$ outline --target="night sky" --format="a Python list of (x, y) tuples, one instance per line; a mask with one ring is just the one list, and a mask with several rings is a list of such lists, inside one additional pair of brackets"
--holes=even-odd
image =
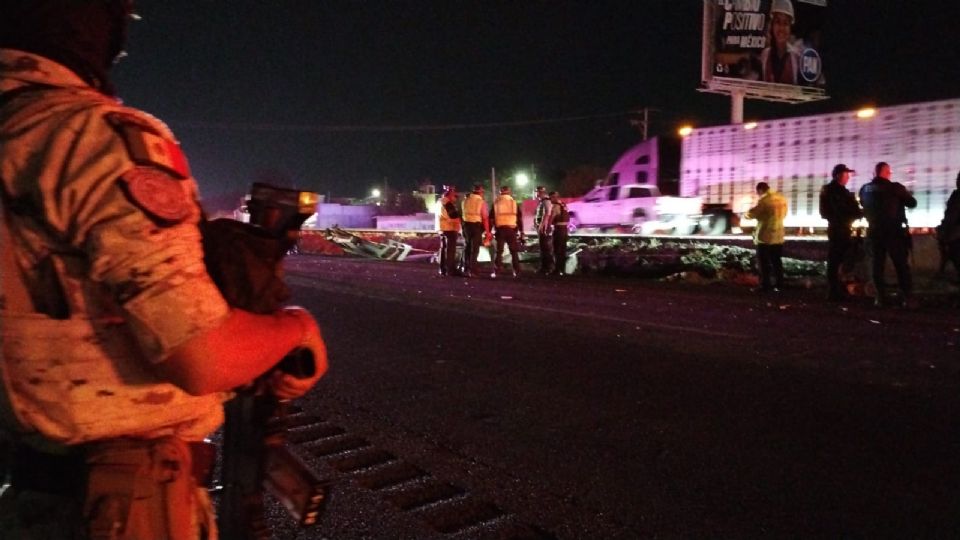
[[(391, 188), (414, 188), (422, 179), (465, 186), (488, 177), (492, 166), (503, 176), (534, 165), (540, 182), (556, 186), (565, 169), (586, 164), (608, 167), (622, 151), (640, 139), (625, 113), (646, 106), (655, 107), (650, 133), (671, 136), (684, 120), (702, 126), (729, 122), (729, 97), (697, 92), (700, 69), (702, 6), (700, 0), (564, 1), (513, 1), (141, 0), (137, 7), (144, 20), (133, 24), (127, 57), (114, 71), (124, 101), (164, 119), (180, 138), (205, 198), (244, 192), (254, 180), (272, 180), (338, 197), (363, 195), (386, 178)], [(746, 102), (747, 120), (855, 109), (865, 104), (884, 105), (960, 97), (959, 29), (952, 1), (831, 0), (822, 51), (830, 101), (798, 105)]]

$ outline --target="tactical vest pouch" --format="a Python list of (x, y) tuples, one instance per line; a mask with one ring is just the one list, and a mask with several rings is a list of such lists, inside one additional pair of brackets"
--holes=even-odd
[(22, 430), (28, 432), (36, 431), (51, 440), (70, 445), (97, 440), (131, 436), (147, 438), (174, 434), (188, 440), (201, 440), (220, 425), (223, 419), (222, 402), (226, 395), (191, 396), (172, 384), (159, 382), (139, 357), (137, 346), (120, 320), (94, 320), (83, 318), (56, 320), (40, 314), (19, 314), (1, 313), (2, 351), (0, 370), (8, 399)]

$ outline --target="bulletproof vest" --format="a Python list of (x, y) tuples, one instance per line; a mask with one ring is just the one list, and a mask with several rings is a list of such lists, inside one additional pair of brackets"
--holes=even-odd
[(556, 218), (555, 223), (560, 223), (564, 224), (569, 222), (569, 212), (565, 203), (560, 202), (556, 204), (558, 204), (560, 209)]
[[(38, 432), (50, 440), (70, 444), (127, 436), (149, 437), (174, 434), (199, 441), (222, 423), (222, 394), (191, 396), (172, 384), (159, 381), (142, 359), (138, 346), (122, 318), (109, 312), (89, 313), (75, 302), (80, 298), (93, 298), (97, 293), (70, 276), (71, 261), (53, 260), (53, 269), (61, 279), (63, 299), (48, 301), (52, 305), (64, 304), (70, 315), (62, 320), (43, 313), (6, 310), (0, 313), (0, 338), (3, 356), (0, 366), (4, 384), (1, 390), (16, 422), (4, 428), (25, 433)], [(14, 251), (6, 223), (0, 223), (3, 258), (1, 287), (5, 298), (13, 304), (31, 302), (30, 296), (17, 277), (19, 270), (13, 261)]]
[(534, 219), (534, 224), (537, 228), (542, 223), (545, 216), (546, 208), (546, 199), (541, 199), (539, 200)]

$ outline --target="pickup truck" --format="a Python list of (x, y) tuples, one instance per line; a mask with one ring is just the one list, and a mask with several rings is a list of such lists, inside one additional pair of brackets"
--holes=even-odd
[(606, 229), (613, 228), (626, 228), (632, 232), (644, 234), (666, 233), (682, 235), (692, 234), (700, 223), (702, 211), (702, 200), (697, 197), (682, 197), (662, 196), (657, 186), (645, 184), (598, 185), (580, 199), (567, 203), (570, 216), (568, 228), (573, 232), (579, 229), (590, 228)]

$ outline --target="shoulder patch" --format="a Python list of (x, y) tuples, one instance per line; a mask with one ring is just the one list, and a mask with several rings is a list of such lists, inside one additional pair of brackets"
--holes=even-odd
[(119, 112), (114, 112), (107, 115), (107, 121), (116, 128), (123, 138), (131, 159), (137, 164), (162, 168), (180, 179), (187, 179), (190, 175), (188, 163), (178, 143), (163, 136), (147, 121), (132, 114)]
[(152, 218), (162, 224), (169, 225), (179, 223), (189, 216), (192, 208), (191, 202), (183, 188), (183, 183), (166, 172), (154, 168), (141, 166), (125, 172), (121, 177), (128, 198)]

